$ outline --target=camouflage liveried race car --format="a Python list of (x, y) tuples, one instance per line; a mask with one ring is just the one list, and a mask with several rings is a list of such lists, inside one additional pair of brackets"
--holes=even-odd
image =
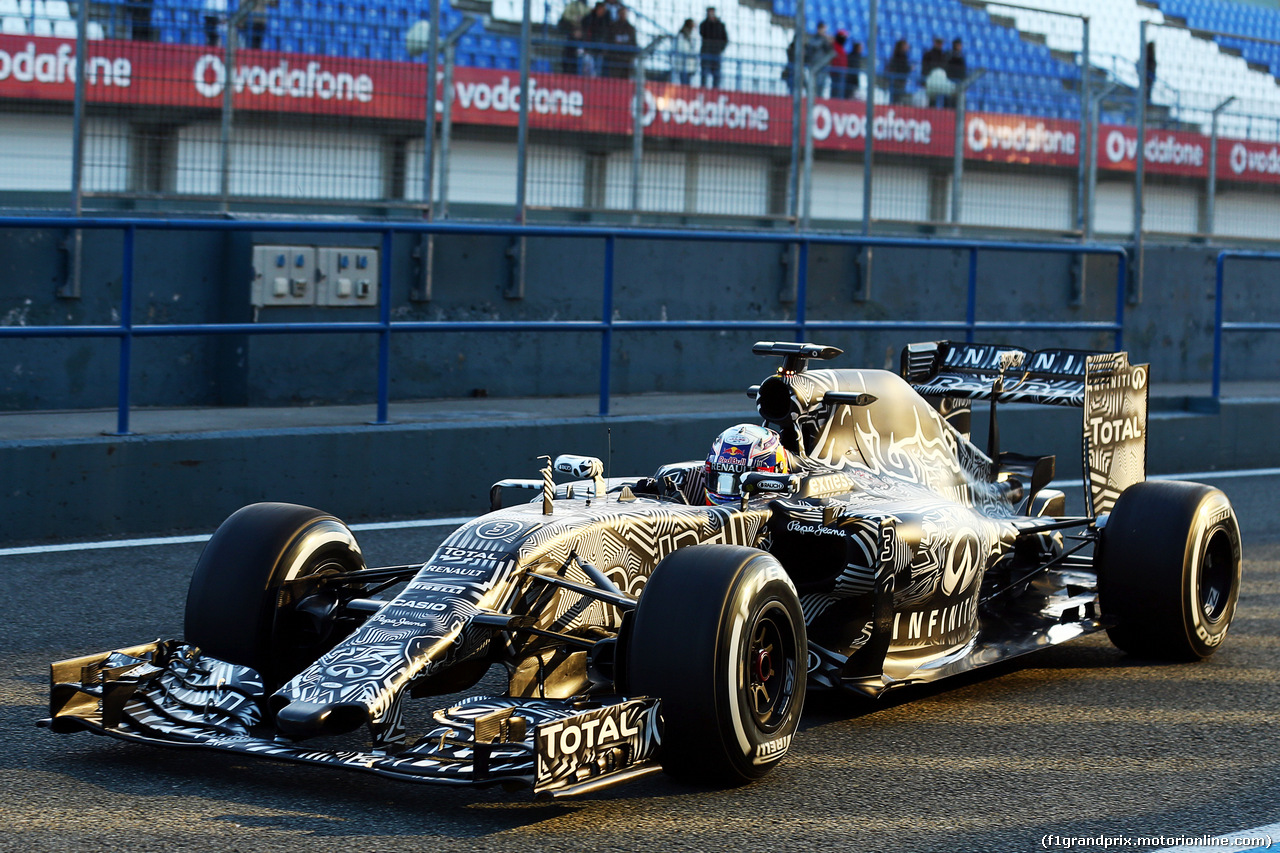
[[(57, 732), (89, 731), (139, 743), (209, 749), (351, 768), (407, 780), (463, 785), (518, 784), (552, 797), (580, 793), (664, 769), (676, 777), (733, 784), (763, 776), (787, 754), (808, 689), (842, 689), (869, 696), (967, 671), (1100, 630), (1132, 655), (1191, 661), (1211, 655), (1221, 645), (1235, 612), (1241, 574), (1241, 541), (1232, 507), (1221, 491), (1194, 483), (1145, 480), (1148, 370), (1119, 354), (939, 342), (911, 345), (903, 351), (901, 375), (881, 370), (807, 369), (808, 361), (839, 356), (832, 346), (765, 342), (754, 352), (783, 358), (783, 365), (752, 390), (762, 422), (726, 430), (706, 460), (666, 465), (651, 477), (605, 480), (594, 458), (562, 456), (537, 479), (495, 483), (490, 512), (461, 526), (424, 562), (369, 569), (350, 530), (337, 518), (309, 507), (271, 503), (246, 506), (221, 525), (201, 555), (189, 588), (184, 639), (156, 642), (52, 664), (49, 727)], [(1000, 451), (995, 405), (1008, 400), (1082, 408), (1086, 510), (1067, 517), (1064, 493), (1050, 488), (1055, 459)], [(505, 668), (506, 694), (452, 701), (416, 731), (406, 731), (406, 702), (469, 690), (496, 664)], [(986, 453), (968, 438), (972, 400), (990, 400), (991, 425)], [(540, 490), (534, 501), (502, 508), (503, 491)], [(553, 469), (575, 480), (556, 484)]]

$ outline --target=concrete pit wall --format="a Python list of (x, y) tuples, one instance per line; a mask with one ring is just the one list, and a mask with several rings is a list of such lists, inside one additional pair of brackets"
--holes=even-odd
[[(138, 406), (270, 405), (366, 402), (373, 399), (376, 370), (376, 336), (336, 334), (151, 338), (135, 341), (131, 400)], [(396, 237), (391, 255), (393, 320), (599, 320), (602, 308), (603, 240), (583, 238), (529, 240), (524, 298), (507, 298), (512, 279), (509, 237), (447, 236), (436, 239), (432, 300), (411, 298), (422, 279), (418, 236)], [(787, 297), (787, 250), (773, 244), (619, 241), (616, 250), (614, 317), (631, 320), (790, 320), (796, 304)], [(377, 246), (376, 235), (300, 235), (265, 231), (256, 233), (138, 232), (134, 323), (375, 320), (374, 308), (252, 308), (249, 303), (253, 243)], [(392, 399), (589, 394), (597, 389), (601, 339), (594, 333), (394, 334), (391, 379)], [(875, 249), (868, 299), (854, 299), (861, 273), (855, 249), (814, 245), (810, 259), (807, 316), (809, 320), (964, 320), (968, 252), (940, 249)], [(1128, 307), (1124, 341), (1134, 360), (1151, 362), (1156, 382), (1208, 382), (1211, 369), (1214, 248), (1155, 245), (1146, 249), (1143, 301)], [(12, 229), (0, 232), (0, 323), (11, 325), (118, 323), (121, 280), (121, 234), (86, 230), (81, 298), (63, 300), (54, 295), (66, 277), (65, 231)], [(979, 257), (977, 318), (986, 321), (1111, 321), (1116, 302), (1115, 260), (1103, 256), (1088, 261), (1083, 303), (1073, 302), (1078, 282), (1070, 257), (1014, 252), (982, 252)], [(616, 332), (611, 364), (613, 391), (623, 393), (737, 390), (757, 369), (748, 349), (753, 341), (790, 332)], [(0, 411), (109, 407), (115, 405), (118, 345), (111, 339), (4, 340)], [(1272, 286), (1280, 265), (1234, 260), (1229, 268), (1227, 317), (1242, 320), (1276, 317), (1280, 291)], [(904, 342), (962, 334), (923, 329), (891, 332), (813, 332), (808, 337), (846, 349), (848, 365), (891, 366)], [(1280, 354), (1280, 335), (1238, 334), (1227, 338), (1226, 379), (1269, 379)], [(1111, 334), (987, 332), (980, 337), (1035, 347), (1111, 348)]]

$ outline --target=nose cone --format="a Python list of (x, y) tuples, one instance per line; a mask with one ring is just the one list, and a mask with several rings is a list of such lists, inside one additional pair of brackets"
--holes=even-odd
[(276, 728), (282, 734), (293, 739), (342, 734), (355, 730), (368, 722), (368, 709), (361, 704), (346, 704), (332, 705), (301, 701), (294, 701), (280, 708), (276, 714)]

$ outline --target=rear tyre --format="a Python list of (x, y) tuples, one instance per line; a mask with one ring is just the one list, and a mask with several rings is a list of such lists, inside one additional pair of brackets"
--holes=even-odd
[(200, 555), (188, 592), (185, 616), (185, 639), (214, 658), (250, 667), (262, 675), (269, 691), (275, 688), (325, 653), (345, 634), (337, 617), (338, 601), (335, 594), (320, 589), (318, 581), (322, 575), (362, 570), (366, 565), (353, 534), (341, 520), (310, 507), (281, 503), (257, 503), (236, 511), (217, 530)]
[(664, 724), (661, 757), (665, 772), (683, 780), (737, 785), (764, 776), (785, 756), (800, 718), (806, 687), (807, 642), (803, 615), (793, 583), (773, 556), (757, 549), (723, 545), (699, 545), (679, 549), (659, 563), (639, 599), (626, 649), (628, 690), (633, 694), (660, 697)]
[(1175, 481), (1151, 481), (1134, 484), (1120, 495), (1101, 534), (1098, 563), (1099, 593), (1104, 615), (1117, 620), (1107, 633), (1117, 647), (1136, 656), (1170, 660), (1200, 660), (1214, 653), (1224, 640), (1235, 613), (1241, 579), (1241, 540), (1237, 521), (1228, 498), (1218, 489), (1195, 483)]

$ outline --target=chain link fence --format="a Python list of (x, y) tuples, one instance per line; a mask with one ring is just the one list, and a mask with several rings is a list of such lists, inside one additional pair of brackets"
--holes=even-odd
[[(711, 7), (703, 0), (531, 1), (439, 0), (434, 117), (427, 117), (431, 0), (173, 0), (69, 2), (62, 0), (0, 0), (1, 203), (10, 208), (143, 209), (406, 209), (437, 217), (541, 218), (704, 223), (783, 223), (845, 229), (899, 225), (1025, 229), (1069, 235), (1168, 233), (1269, 237), (1274, 205), (1264, 188), (1278, 175), (1277, 41), (1210, 31), (1217, 18), (1195, 19), (1200, 0), (1164, 0), (1158, 6), (1083, 0), (1016, 5), (936, 0), (747, 0)], [(1245, 21), (1257, 33), (1280, 32), (1280, 10), (1260, 10)], [(527, 51), (527, 97), (522, 97), (522, 51)], [(433, 129), (428, 176), (426, 126)]]

